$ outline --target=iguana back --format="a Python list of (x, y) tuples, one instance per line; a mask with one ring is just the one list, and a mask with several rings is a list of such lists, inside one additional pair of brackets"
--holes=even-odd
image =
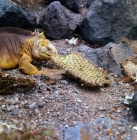
[(33, 37), (35, 37), (36, 34), (29, 31), (27, 31), (23, 29), (12, 27), (1, 27), (0, 30), (0, 68), (5, 69), (10, 69), (15, 67), (18, 66), (18, 63), (21, 56), (21, 53), (23, 49), (23, 44), (29, 39)]

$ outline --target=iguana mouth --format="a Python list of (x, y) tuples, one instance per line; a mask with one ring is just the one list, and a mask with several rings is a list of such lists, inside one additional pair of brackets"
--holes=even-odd
[(47, 53), (44, 55), (51, 56), (53, 54)]
[(54, 53), (46, 53), (46, 55), (50, 56), (54, 56), (58, 54)]

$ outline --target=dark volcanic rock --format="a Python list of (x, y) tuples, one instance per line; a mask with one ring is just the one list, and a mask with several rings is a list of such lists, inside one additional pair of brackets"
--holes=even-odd
[(121, 37), (128, 37), (131, 39), (137, 39), (137, 19), (136, 15), (137, 11), (137, 4), (136, 0), (125, 1), (117, 0), (105, 1), (107, 0), (95, 0), (90, 6), (87, 11), (84, 19), (83, 20), (81, 27), (81, 30), (83, 38), (93, 44), (99, 44), (104, 45), (111, 41), (117, 42)]
[(54, 2), (50, 4), (46, 9), (47, 10), (45, 10), (40, 22), (45, 32), (45, 35), (53, 39), (59, 39), (64, 38), (72, 34), (73, 32), (80, 23), (81, 21), (81, 15), (79, 14), (75, 14), (70, 11), (61, 5), (60, 2)]
[(135, 119), (137, 119), (137, 91), (136, 91), (133, 97), (132, 102), (132, 114)]
[(5, 26), (10, 27), (8, 26), (20, 27), (26, 29), (32, 29), (33, 31), (35, 24), (35, 20), (36, 20), (34, 16), (30, 13), (28, 14), (20, 7), (11, 1), (9, 0), (0, 0), (0, 26), (3, 27), (7, 27)]
[(88, 7), (96, 0), (87, 0), (87, 7)]
[(72, 11), (78, 13), (80, 8), (80, 0), (51, 0), (50, 2), (58, 1), (67, 8)]
[(61, 4), (68, 8), (69, 9), (74, 12), (79, 12), (80, 6), (80, 0), (60, 0)]

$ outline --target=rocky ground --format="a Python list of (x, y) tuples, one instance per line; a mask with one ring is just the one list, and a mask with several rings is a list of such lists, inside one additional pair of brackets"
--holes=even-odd
[[(90, 140), (94, 139), (103, 140), (135, 140), (137, 136), (137, 132), (133, 127), (137, 126), (136, 122), (132, 116), (131, 107), (127, 106), (123, 103), (126, 95), (130, 95), (134, 94), (135, 88), (129, 83), (122, 83), (120, 77), (110, 72), (109, 74), (112, 80), (112, 85), (109, 87), (99, 88), (87, 88), (81, 87), (77, 81), (66, 76), (53, 78), (49, 78), (44, 75), (38, 75), (32, 76), (37, 82), (37, 87), (33, 88), (28, 91), (21, 89), (16, 90), (13, 94), (9, 95), (0, 95), (0, 122), (5, 122), (3, 123), (14, 125), (19, 128), (20, 126), (20, 122), (24, 121), (33, 129), (37, 129), (43, 127), (54, 127), (60, 139), (60, 140), (67, 139), (68, 135), (64, 135), (64, 130), (67, 131), (68, 127), (72, 127), (79, 124), (94, 122), (94, 120), (97, 127), (95, 132), (90, 131)], [(53, 44), (55, 44), (60, 54), (61, 53), (67, 53), (72, 51), (76, 51), (79, 49), (77, 47), (71, 46), (65, 43), (65, 40), (53, 41)], [(22, 74), (18, 69), (14, 69), (9, 71), (3, 71), (6, 73), (17, 75), (23, 75), (23, 77), (30, 77)], [(96, 120), (104, 118), (104, 127), (100, 127), (96, 121)], [(43, 62), (40, 64), (35, 63), (39, 67), (42, 65), (44, 68), (47, 64)], [(87, 138), (83, 136), (83, 140), (87, 140)], [(77, 138), (71, 138), (72, 140)], [(50, 64), (47, 65), (50, 67)]]

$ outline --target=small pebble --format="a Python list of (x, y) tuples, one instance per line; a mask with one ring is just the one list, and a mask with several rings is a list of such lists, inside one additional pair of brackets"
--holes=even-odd
[(18, 116), (19, 110), (18, 109), (14, 109), (11, 113), (11, 115), (16, 116)]
[(100, 107), (99, 110), (101, 111), (105, 111), (107, 109), (103, 107)]
[(89, 49), (90, 48), (85, 45), (80, 45), (78, 48), (79, 52), (83, 52)]
[(41, 108), (45, 106), (45, 102), (38, 102), (38, 107)]
[(29, 105), (30, 110), (31, 109), (35, 107), (36, 105), (36, 103), (33, 103)]
[(134, 126), (133, 129), (137, 131), (137, 126)]

